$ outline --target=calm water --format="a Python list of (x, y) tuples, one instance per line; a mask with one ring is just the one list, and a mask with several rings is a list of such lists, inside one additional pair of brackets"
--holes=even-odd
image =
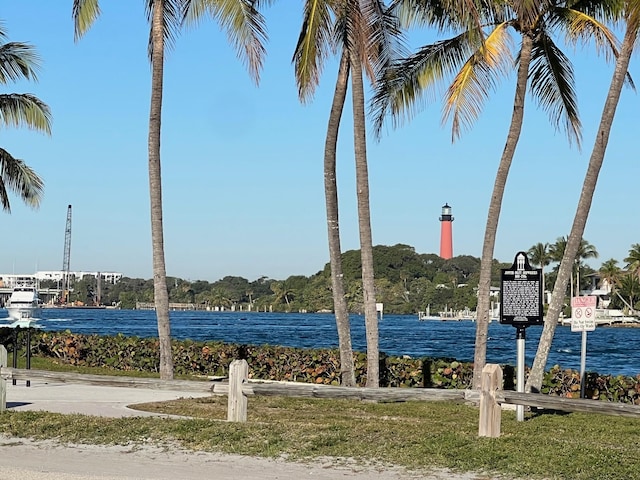
[[(229, 312), (171, 312), (172, 336), (179, 339), (260, 345), (265, 344), (307, 348), (335, 348), (338, 343), (334, 317), (329, 314), (300, 314)], [(475, 334), (475, 323), (466, 321), (457, 322), (419, 321), (416, 315), (385, 315), (380, 324), (380, 350), (390, 355), (408, 355), (414, 357), (449, 357), (464, 361), (473, 361)], [(156, 312), (129, 310), (86, 310), (44, 309), (40, 323), (45, 331), (69, 330), (75, 333), (113, 335), (120, 333), (130, 336), (157, 337)], [(598, 327), (596, 331), (588, 333), (586, 369), (603, 373), (633, 375), (640, 373), (640, 328), (622, 328)], [(580, 369), (581, 333), (571, 333), (570, 327), (558, 326), (550, 354), (547, 367), (558, 364), (565, 368)], [(487, 362), (516, 365), (515, 327), (492, 322), (490, 326), (487, 353)], [(354, 350), (367, 351), (363, 316), (352, 315), (352, 339)], [(542, 327), (529, 327), (526, 336), (526, 365), (532, 364)], [(6, 316), (6, 310), (0, 310), (0, 317)]]

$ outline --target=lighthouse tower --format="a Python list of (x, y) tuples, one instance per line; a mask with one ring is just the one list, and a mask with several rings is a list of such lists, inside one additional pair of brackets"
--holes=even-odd
[(444, 259), (451, 259), (453, 256), (452, 229), (452, 223), (454, 219), (452, 215), (451, 207), (446, 203), (442, 208), (442, 213), (440, 217), (441, 227), (440, 256)]

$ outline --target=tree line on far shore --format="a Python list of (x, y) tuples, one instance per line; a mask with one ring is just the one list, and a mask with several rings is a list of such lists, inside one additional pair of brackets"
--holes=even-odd
[[(391, 314), (413, 314), (428, 307), (433, 314), (446, 309), (453, 310), (475, 309), (477, 305), (477, 290), (481, 259), (472, 256), (462, 255), (446, 260), (435, 254), (419, 254), (411, 246), (399, 244), (392, 246), (374, 246), (374, 263), (376, 298), (384, 304), (384, 312)], [(332, 311), (333, 305), (329, 263), (322, 270), (310, 276), (294, 275), (282, 280), (269, 278), (264, 276), (252, 281), (238, 276), (227, 276), (214, 282), (200, 280), (190, 281), (174, 277), (167, 277), (170, 302), (195, 304), (200, 308), (252, 311), (305, 312)], [(584, 240), (579, 257), (576, 261), (574, 291), (587, 291), (598, 285), (598, 280), (605, 280), (614, 286), (616, 294), (612, 295), (611, 308), (632, 307), (640, 298), (640, 285), (636, 269), (640, 262), (640, 246), (634, 245), (630, 250), (626, 270), (617, 266), (618, 262), (613, 259), (605, 261), (597, 272), (584, 261), (597, 256), (596, 248)], [(153, 280), (123, 277), (117, 284), (102, 284), (100, 290), (100, 303), (127, 309), (135, 308), (137, 302), (153, 303)], [(362, 312), (362, 293), (360, 253), (357, 249), (343, 253), (343, 265), (349, 310), (354, 313)], [(555, 267), (548, 272), (543, 269), (546, 285), (553, 285), (557, 271), (557, 263), (562, 257), (566, 239), (562, 236), (554, 244), (538, 243), (529, 249), (528, 254), (531, 264), (543, 268), (555, 263)], [(92, 305), (98, 302), (98, 286), (95, 277), (87, 276), (74, 282), (70, 299)], [(492, 285), (499, 286), (501, 269), (511, 265), (494, 261)], [(571, 294), (569, 286), (567, 295)]]

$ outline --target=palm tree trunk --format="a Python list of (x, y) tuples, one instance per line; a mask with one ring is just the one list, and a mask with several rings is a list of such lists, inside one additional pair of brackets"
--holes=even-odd
[(505, 187), (510, 167), (519, 139), (522, 127), (524, 114), (524, 103), (526, 94), (528, 74), (531, 57), (533, 40), (529, 34), (523, 33), (512, 118), (506, 142), (497, 172), (489, 208), (485, 232), (481, 262), (481, 267), (478, 291), (478, 298), (474, 360), (473, 387), (479, 390), (481, 386), (481, 374), (486, 362), (487, 335), (488, 331), (490, 302), (490, 292), (493, 257), (498, 224)]
[(379, 345), (378, 322), (375, 301), (372, 234), (370, 218), (368, 168), (367, 162), (366, 143), (366, 129), (364, 103), (364, 90), (362, 74), (362, 64), (357, 52), (352, 52), (349, 58), (352, 69), (352, 94), (354, 125), (354, 140), (359, 231), (360, 239), (364, 306), (367, 346), (367, 377), (366, 386), (374, 388), (379, 387)]
[(347, 304), (344, 287), (344, 277), (342, 267), (337, 184), (336, 177), (336, 162), (337, 142), (341, 118), (345, 102), (348, 85), (349, 69), (348, 55), (344, 52), (341, 58), (332, 105), (330, 113), (325, 143), (324, 162), (324, 179), (328, 237), (331, 272), (332, 290), (340, 352), (341, 386), (356, 386), (350, 326)]
[(153, 260), (154, 297), (158, 328), (160, 352), (160, 379), (168, 380), (173, 378), (173, 361), (172, 357), (168, 291), (166, 281), (166, 271), (164, 251), (160, 150), (162, 97), (163, 89), (163, 69), (164, 53), (163, 22), (164, 0), (155, 0), (153, 5), (152, 30), (152, 77), (149, 125), (148, 150), (152, 245)]
[(563, 305), (567, 285), (572, 268), (582, 240), (600, 170), (602, 166), (614, 117), (624, 82), (633, 48), (638, 32), (639, 24), (635, 18), (628, 20), (627, 29), (616, 63), (612, 80), (602, 113), (601, 120), (585, 177), (575, 217), (558, 273), (547, 315), (534, 361), (526, 386), (526, 391), (540, 391), (545, 367), (561, 309)]

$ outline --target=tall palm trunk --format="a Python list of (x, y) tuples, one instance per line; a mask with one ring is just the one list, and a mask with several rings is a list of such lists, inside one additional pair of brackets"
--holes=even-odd
[(340, 354), (341, 386), (356, 386), (349, 318), (344, 286), (344, 278), (342, 266), (338, 208), (338, 199), (336, 175), (336, 162), (337, 142), (341, 118), (345, 102), (349, 75), (349, 63), (348, 54), (343, 52), (340, 63), (332, 105), (330, 113), (325, 143), (324, 162), (324, 179), (331, 275), (334, 309), (336, 320)]
[(163, 221), (160, 154), (161, 126), (161, 114), (162, 106), (164, 49), (163, 24), (164, 0), (155, 0), (153, 6), (152, 27), (152, 76), (149, 126), (148, 149), (150, 200), (154, 290), (154, 296), (160, 347), (160, 378), (168, 380), (173, 378), (173, 361), (172, 357), (168, 291), (166, 281), (166, 272), (163, 235)]
[(519, 139), (522, 127), (524, 114), (524, 105), (533, 41), (532, 36), (523, 32), (513, 111), (507, 139), (497, 172), (489, 208), (482, 252), (480, 277), (479, 281), (474, 362), (473, 387), (478, 390), (481, 386), (481, 374), (486, 362), (487, 335), (488, 331), (490, 302), (490, 291), (493, 256), (498, 224), (505, 187), (509, 171)]
[(634, 44), (638, 35), (639, 23), (633, 18), (628, 20), (627, 29), (616, 63), (610, 88), (606, 99), (580, 197), (575, 217), (558, 273), (549, 308), (532, 368), (526, 386), (526, 391), (540, 391), (545, 367), (561, 309), (563, 305), (568, 281), (571, 274), (572, 268), (582, 240), (600, 170), (602, 166), (614, 117), (627, 71)]
[(367, 375), (366, 386), (374, 388), (379, 387), (379, 369), (378, 322), (376, 308), (373, 263), (373, 249), (370, 216), (368, 171), (366, 145), (366, 128), (364, 102), (364, 90), (362, 74), (362, 64), (357, 52), (352, 52), (349, 58), (351, 66), (353, 116), (354, 126), (354, 146), (355, 152), (358, 217), (361, 253), (363, 292), (367, 347)]

